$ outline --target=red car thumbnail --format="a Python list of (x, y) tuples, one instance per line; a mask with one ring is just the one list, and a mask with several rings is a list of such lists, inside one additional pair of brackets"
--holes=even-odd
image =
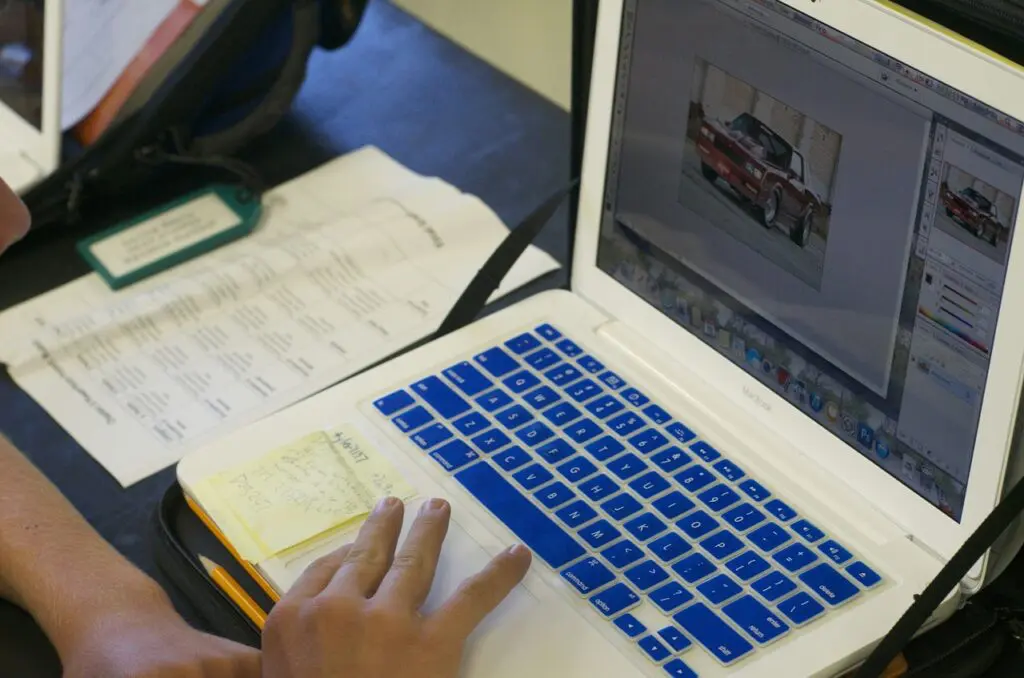
[(996, 245), (1001, 227), (998, 217), (997, 209), (994, 203), (971, 187), (966, 187), (957, 192), (952, 191), (946, 182), (942, 182), (940, 198), (947, 216), (980, 239), (984, 239), (992, 245)]

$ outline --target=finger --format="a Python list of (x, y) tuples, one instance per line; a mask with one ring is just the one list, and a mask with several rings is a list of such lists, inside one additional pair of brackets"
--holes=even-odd
[(4, 251), (7, 247), (23, 237), (27, 233), (30, 223), (30, 218), (28, 210), (20, 199), (8, 186), (4, 181), (0, 178), (0, 254)]
[(525, 546), (517, 545), (503, 552), (493, 559), (484, 570), (464, 582), (456, 592), (431, 618), (431, 623), (437, 623), (445, 634), (453, 634), (461, 640), (469, 636), (473, 631), (509, 594), (524, 579), (533, 557)]
[(326, 590), (344, 595), (359, 595), (367, 598), (373, 596), (391, 565), (403, 522), (404, 506), (397, 498), (389, 497), (380, 501), (362, 526), (357, 537)]
[(327, 555), (322, 557), (311, 563), (288, 591), (286, 597), (290, 598), (307, 599), (317, 596), (325, 589), (340, 568), (352, 546), (351, 544), (347, 544)]
[(431, 589), (444, 540), (450, 523), (450, 505), (442, 499), (432, 499), (422, 505), (419, 513), (378, 592), (377, 597), (392, 601), (409, 609), (418, 610), (423, 604)]

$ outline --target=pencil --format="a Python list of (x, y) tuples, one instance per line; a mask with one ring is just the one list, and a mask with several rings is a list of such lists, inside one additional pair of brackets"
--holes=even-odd
[(259, 606), (226, 570), (200, 553), (199, 559), (205, 569), (215, 583), (246, 615), (261, 631), (264, 626), (267, 615)]

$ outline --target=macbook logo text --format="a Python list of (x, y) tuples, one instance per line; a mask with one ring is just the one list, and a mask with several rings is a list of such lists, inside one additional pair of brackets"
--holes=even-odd
[(766, 411), (772, 411), (772, 405), (745, 385), (742, 390), (744, 395), (756, 405)]

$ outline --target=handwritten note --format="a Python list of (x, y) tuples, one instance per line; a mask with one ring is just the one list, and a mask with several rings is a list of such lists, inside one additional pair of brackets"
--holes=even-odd
[(246, 532), (248, 539), (239, 539), (244, 544), (254, 544), (259, 553), (242, 555), (256, 562), (280, 553), (328, 531), (339, 528), (367, 515), (379, 499), (389, 495), (410, 499), (416, 494), (394, 467), (353, 428), (345, 427), (326, 433), (316, 433), (213, 477), (210, 481), (210, 488)]

